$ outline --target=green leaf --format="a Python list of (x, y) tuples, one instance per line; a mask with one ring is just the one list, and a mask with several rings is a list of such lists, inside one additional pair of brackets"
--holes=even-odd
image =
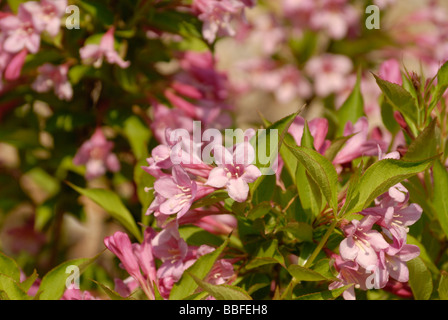
[(305, 120), (305, 124), (304, 126), (303, 133), (301, 141), (301, 146), (311, 149), (314, 149), (314, 138), (311, 133), (309, 127), (308, 122), (309, 121)]
[(430, 115), (430, 114), (437, 104), (441, 99), (448, 87), (448, 62), (445, 62), (445, 63), (439, 70), (437, 74), (437, 82), (431, 103), (427, 111), (427, 114)]
[[(272, 165), (276, 163), (279, 151), (287, 167), (291, 165), (289, 160), (291, 157), (285, 148), (281, 148), (284, 139), (288, 136), (292, 139), (293, 138), (286, 134), (290, 126), (300, 111), (288, 116), (287, 116), (271, 125), (264, 131), (260, 131), (252, 138), (251, 143), (254, 148), (256, 156), (256, 159), (254, 163), (260, 170), (262, 172), (262, 176), (257, 179), (250, 187), (251, 193), (260, 185), (267, 175), (274, 175), (275, 171)], [(292, 175), (295, 175), (295, 168)]]
[(33, 273), (25, 280), (24, 281), (20, 283), (20, 287), (26, 292), (28, 292), (28, 291), (35, 282), (38, 277), (37, 271), (34, 269)]
[(434, 162), (433, 171), (433, 177), (434, 191), (433, 198), (432, 202), (434, 206), (436, 215), (444, 232), (448, 237), (448, 172), (444, 165), (438, 160)]
[(298, 192), (301, 205), (305, 213), (308, 222), (313, 221), (315, 217), (319, 215), (325, 203), (324, 203), (321, 191), (318, 184), (312, 179), (303, 164), (297, 164), (296, 178), (297, 192)]
[[(316, 151), (300, 146), (294, 147), (287, 145), (288, 148), (299, 161), (304, 166), (311, 177), (320, 188), (331, 208), (336, 212), (338, 205), (337, 195), (338, 183), (338, 176), (334, 167), (330, 161)], [(296, 183), (300, 183), (298, 180)]]
[(310, 242), (312, 242), (313, 238), (313, 229), (311, 225), (303, 222), (293, 222), (289, 223), (285, 226), (278, 229), (280, 231), (288, 232), (292, 234), (296, 240)]
[(59, 300), (62, 296), (67, 288), (66, 285), (67, 280), (71, 273), (67, 272), (67, 267), (75, 266), (80, 268), (79, 273), (80, 275), (84, 268), (94, 260), (86, 258), (82, 258), (64, 262), (51, 270), (43, 277), (38, 291), (35, 295), (39, 297), (39, 300)]
[(412, 290), (415, 300), (429, 300), (431, 296), (433, 290), (433, 286), (432, 277), (430, 272), (422, 260), (418, 257), (406, 263), (409, 270), (409, 284)]
[(436, 132), (435, 130), (437, 121), (435, 118), (424, 130), (409, 146), (405, 156), (404, 155), (403, 160), (415, 161), (420, 160), (427, 159), (436, 155), (437, 151), (437, 141)]
[(148, 146), (149, 140), (151, 136), (151, 133), (147, 126), (143, 124), (139, 117), (135, 116), (130, 116), (124, 123), (124, 132), (131, 146), (133, 152), (137, 160), (141, 159), (148, 156)]
[(364, 102), (361, 90), (360, 81), (360, 73), (358, 73), (357, 81), (351, 93), (342, 106), (338, 109), (337, 113), (338, 123), (337, 136), (343, 136), (345, 126), (347, 122), (356, 123), (358, 119), (364, 116)]
[(122, 202), (118, 195), (112, 191), (104, 189), (86, 189), (78, 187), (68, 182), (67, 182), (72, 188), (81, 194), (87, 197), (96, 203), (100, 206), (119, 222), (129, 231), (140, 241), (142, 241), (142, 236), (140, 231), (132, 215)]
[(15, 281), (19, 282), (20, 280), (20, 270), (15, 260), (5, 255), (1, 252), (0, 253), (0, 273), (12, 278)]
[(93, 280), (91, 280), (103, 290), (111, 300), (128, 300), (128, 299), (121, 296), (118, 293), (111, 289), (107, 286), (97, 281)]
[(261, 244), (258, 249), (254, 255), (255, 258), (246, 265), (246, 269), (252, 269), (264, 265), (278, 263), (285, 267), (285, 261), (283, 256), (280, 252), (278, 248), (278, 239), (273, 239), (275, 240), (265, 242)]
[(310, 269), (297, 265), (290, 265), (288, 268), (288, 272), (298, 281), (322, 281), (327, 280), (329, 279), (325, 276), (314, 270)]
[(440, 272), (439, 271), (437, 267), (433, 262), (426, 249), (419, 241), (409, 234), (407, 236), (407, 244), (410, 244), (418, 246), (420, 250), (420, 254), (419, 257), (426, 265), (430, 271), (434, 274), (438, 274)]
[(359, 179), (358, 183), (354, 184), (351, 192), (351, 196), (347, 200), (348, 205), (345, 209), (345, 214), (360, 212), (369, 205), (376, 198), (387, 191), (391, 187), (416, 174), (425, 170), (431, 165), (434, 160), (434, 158), (418, 161), (409, 161), (390, 159), (381, 160), (371, 165)]
[(448, 274), (446, 271), (442, 271), (441, 273), (441, 277), (439, 283), (438, 291), (440, 300), (448, 300)]
[(388, 101), (387, 99), (383, 99), (382, 103), (381, 104), (381, 118), (384, 125), (388, 131), (394, 135), (398, 133), (400, 130), (400, 126), (397, 122), (394, 116), (394, 112), (393, 107)]
[(333, 300), (339, 297), (345, 290), (349, 289), (352, 285), (349, 285), (333, 290), (324, 291), (305, 295), (299, 297), (294, 300)]
[(193, 275), (191, 275), (197, 284), (199, 286), (210, 294), (218, 300), (252, 300), (249, 294), (239, 287), (227, 285), (216, 285), (208, 283), (204, 281)]
[(13, 300), (29, 300), (31, 299), (26, 293), (14, 279), (4, 274), (0, 274), (0, 292), (2, 292), (3, 291), (6, 295), (8, 299)]
[(214, 251), (202, 256), (189, 268), (184, 273), (182, 277), (173, 287), (170, 294), (170, 300), (181, 300), (195, 293), (195, 291), (198, 287), (198, 285), (192, 276), (194, 276), (200, 279), (204, 279), (208, 274), (230, 240), (227, 238), (225, 242), (219, 247)]
[(418, 117), (419, 111), (415, 100), (410, 93), (403, 88), (397, 84), (389, 82), (378, 77), (379, 76), (374, 75), (377, 83), (390, 104), (404, 116), (408, 123), (412, 127), (416, 127), (412, 125), (418, 125)]

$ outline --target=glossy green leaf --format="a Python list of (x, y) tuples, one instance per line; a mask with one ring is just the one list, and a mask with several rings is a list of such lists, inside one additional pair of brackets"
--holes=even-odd
[(410, 93), (403, 88), (397, 84), (389, 82), (378, 77), (379, 76), (374, 75), (377, 83), (390, 104), (392, 105), (394, 109), (402, 113), (402, 114), (408, 121), (408, 125), (418, 124), (418, 115), (419, 111), (415, 100)]
[(437, 146), (436, 127), (437, 121), (433, 120), (422, 132), (409, 146), (407, 151), (402, 160), (415, 161), (431, 158), (437, 154)]
[(20, 280), (20, 270), (15, 260), (7, 256), (1, 252), (0, 253), (0, 273), (12, 278), (15, 282)]
[(289, 273), (298, 281), (320, 281), (329, 280), (325, 276), (314, 270), (310, 269), (297, 265), (290, 265), (288, 268)]
[(69, 268), (74, 266), (79, 268), (79, 274), (80, 276), (87, 266), (93, 262), (95, 258), (90, 259), (88, 258), (82, 258), (64, 262), (51, 270), (43, 277), (38, 291), (35, 295), (39, 297), (39, 300), (59, 300), (62, 296), (67, 288), (67, 281), (70, 276), (72, 272)]
[(241, 288), (235, 286), (225, 285), (216, 285), (208, 283), (193, 275), (191, 275), (199, 287), (206, 291), (211, 295), (218, 300), (252, 300), (251, 296)]
[(415, 300), (426, 300), (430, 299), (433, 290), (433, 286), (432, 277), (430, 272), (422, 260), (418, 257), (406, 263), (409, 270), (409, 284), (412, 290)]
[(300, 146), (295, 147), (291, 146), (287, 146), (288, 148), (304, 167), (312, 178), (320, 188), (331, 208), (333, 208), (336, 212), (338, 204), (337, 196), (338, 188), (338, 175), (332, 163), (327, 159), (316, 151)]
[(4, 292), (4, 293), (9, 300), (30, 300), (31, 298), (26, 293), (14, 279), (4, 274), (0, 274), (0, 292)]
[(78, 187), (70, 183), (68, 183), (72, 188), (81, 194), (87, 197), (96, 203), (100, 206), (114, 218), (120, 223), (129, 231), (140, 241), (142, 240), (141, 233), (132, 215), (122, 202), (118, 195), (112, 191), (104, 189), (86, 189)]
[(350, 197), (347, 201), (348, 205), (345, 209), (345, 214), (360, 212), (369, 205), (374, 199), (387, 191), (391, 187), (414, 175), (427, 169), (433, 163), (434, 158), (418, 161), (409, 161), (390, 159), (385, 159), (377, 162), (370, 166), (359, 179), (358, 183), (354, 185)]
[(434, 162), (433, 171), (433, 181), (434, 187), (433, 204), (437, 218), (444, 232), (448, 237), (448, 172), (444, 165), (438, 160)]
[(448, 274), (446, 271), (442, 271), (441, 273), (441, 277), (439, 283), (438, 291), (440, 300), (448, 300)]
[(347, 122), (356, 123), (358, 119), (364, 116), (364, 102), (361, 90), (360, 81), (360, 74), (358, 74), (357, 80), (355, 85), (352, 91), (342, 106), (338, 109), (337, 113), (338, 123), (337, 136), (343, 136), (345, 126)]

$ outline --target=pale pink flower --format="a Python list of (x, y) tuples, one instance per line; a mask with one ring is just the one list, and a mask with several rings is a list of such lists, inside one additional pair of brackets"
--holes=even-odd
[(335, 268), (338, 272), (337, 279), (338, 277), (339, 281), (335, 281), (330, 284), (329, 287), (330, 290), (334, 290), (343, 287), (347, 285), (353, 285), (344, 291), (342, 295), (345, 300), (356, 300), (355, 288), (363, 290), (368, 290), (367, 285), (369, 277), (373, 276), (382, 281), (381, 285), (386, 284), (384, 282), (385, 277), (384, 270), (380, 270), (379, 268), (372, 268), (369, 273), (363, 268), (354, 261), (347, 261), (342, 259), (339, 255), (334, 255), (334, 264)]
[(296, 28), (302, 31), (309, 29), (316, 31), (322, 31), (330, 37), (334, 39), (341, 39), (349, 34), (350, 30), (357, 25), (360, 14), (347, 0), (283, 0), (282, 5), (284, 15), (289, 18)]
[(389, 276), (394, 279), (400, 282), (407, 282), (409, 279), (409, 271), (406, 262), (411, 260), (419, 256), (420, 250), (418, 246), (414, 245), (404, 244), (399, 250), (391, 253), (386, 250), (379, 253), (381, 268), (385, 269)]
[(236, 32), (231, 24), (233, 20), (242, 20), (243, 18), (245, 3), (235, 0), (194, 0), (192, 5), (193, 9), (197, 14), (199, 19), (203, 22), (203, 26), (202, 30), (203, 36), (209, 43), (213, 43), (217, 36), (234, 36)]
[(151, 228), (146, 228), (144, 235), (144, 239), (141, 245), (137, 243), (133, 244), (131, 243), (128, 235), (120, 231), (117, 232), (112, 236), (104, 238), (104, 245), (119, 258), (123, 267), (138, 283), (149, 299), (154, 300), (155, 298), (154, 283), (156, 283), (156, 267), (153, 254), (153, 250), (151, 242), (155, 235)]
[(88, 64), (92, 64), (96, 68), (100, 68), (105, 58), (109, 64), (117, 64), (121, 68), (127, 68), (131, 65), (129, 61), (124, 61), (119, 55), (114, 46), (114, 28), (110, 28), (104, 35), (101, 40), (99, 45), (95, 44), (88, 44), (80, 49), (80, 56), (84, 63)]
[(361, 117), (354, 125), (350, 122), (347, 123), (344, 130), (344, 136), (348, 136), (354, 134), (354, 136), (348, 139), (344, 147), (340, 150), (336, 156), (333, 161), (334, 164), (342, 164), (347, 163), (359, 157), (364, 156), (370, 156), (377, 155), (379, 145), (382, 150), (386, 148), (384, 141), (378, 141), (373, 139), (369, 139), (368, 135), (369, 133), (369, 125), (366, 117)]
[[(319, 153), (324, 154), (325, 150), (329, 147), (330, 141), (325, 139), (328, 132), (328, 120), (324, 118), (316, 118), (308, 122), (308, 125), (310, 132), (314, 139), (314, 147)], [(297, 144), (300, 147), (302, 138), (305, 125), (305, 119), (299, 116), (294, 119), (294, 120), (290, 127), (289, 127), (288, 131), (292, 136)]]
[(107, 169), (113, 172), (119, 171), (121, 166), (117, 157), (112, 151), (114, 144), (106, 139), (101, 128), (97, 128), (90, 139), (83, 143), (73, 159), (73, 163), (76, 165), (86, 165), (86, 179), (93, 179), (105, 174)]
[(390, 82), (400, 85), (402, 85), (402, 78), (400, 66), (399, 62), (395, 59), (390, 59), (385, 61), (380, 65), (379, 72), (379, 76), (383, 79)]
[(32, 13), (32, 18), (34, 26), (39, 30), (39, 32), (47, 31), (50, 36), (56, 36), (59, 32), (61, 24), (61, 18), (64, 16), (67, 5), (67, 0), (41, 0), (40, 2), (32, 1), (25, 2), (23, 5), (28, 12)]
[(195, 181), (191, 180), (186, 171), (181, 166), (177, 165), (172, 168), (172, 176), (163, 176), (154, 182), (154, 189), (158, 196), (155, 200), (157, 203), (157, 211), (165, 215), (177, 214), (178, 218), (182, 217), (190, 208), (195, 199), (197, 193), (198, 187)]
[(17, 53), (25, 49), (31, 53), (37, 53), (40, 47), (40, 34), (33, 22), (32, 17), (32, 12), (29, 12), (22, 3), (19, 7), (17, 16), (13, 15), (8, 15), (0, 19), (0, 30), (6, 35), (3, 44), (3, 49), (10, 53)]
[(341, 257), (347, 261), (354, 261), (364, 268), (378, 265), (378, 252), (386, 249), (390, 246), (378, 231), (372, 229), (372, 227), (379, 218), (371, 215), (368, 215), (360, 221), (354, 220), (348, 225), (344, 227), (344, 233), (346, 234), (346, 238), (341, 242), (339, 248)]
[(64, 64), (59, 66), (55, 66), (47, 63), (38, 68), (39, 74), (34, 82), (33, 81), (32, 87), (35, 91), (40, 92), (47, 92), (53, 88), (55, 93), (59, 99), (64, 100), (71, 100), (73, 96), (73, 90), (67, 76), (68, 72), (68, 65)]
[(345, 56), (326, 53), (320, 56), (314, 57), (309, 60), (306, 65), (305, 68), (306, 73), (314, 80), (314, 89), (317, 96), (325, 97), (332, 93), (337, 93), (344, 89), (346, 79), (353, 69), (353, 65), (350, 59)]
[(206, 184), (215, 188), (223, 188), (225, 187), (230, 197), (238, 202), (243, 202), (247, 199), (249, 191), (249, 187), (248, 183), (254, 182), (257, 178), (261, 176), (261, 172), (256, 166), (252, 164), (255, 159), (254, 149), (247, 141), (236, 145), (233, 153), (224, 147), (219, 145), (214, 146), (214, 156), (215, 162), (218, 166), (211, 171)]

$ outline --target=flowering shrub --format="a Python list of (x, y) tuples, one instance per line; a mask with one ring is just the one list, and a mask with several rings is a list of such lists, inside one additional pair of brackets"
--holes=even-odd
[(39, 1), (9, 0), (0, 2), (0, 299), (20, 300), (136, 300), (201, 300), (418, 299), (448, 299), (447, 256), (448, 216), (448, 114), (446, 90), (448, 86), (448, 12), (441, 1), (433, 0), (412, 8), (407, 1), (291, 0), (272, 1), (230, 0), (43, 0)]

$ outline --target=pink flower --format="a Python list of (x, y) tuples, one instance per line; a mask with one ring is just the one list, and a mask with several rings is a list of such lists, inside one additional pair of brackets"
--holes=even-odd
[(159, 197), (155, 200), (158, 204), (158, 211), (165, 215), (177, 214), (178, 218), (182, 217), (190, 208), (197, 194), (198, 187), (195, 181), (191, 180), (186, 171), (181, 166), (177, 165), (172, 168), (172, 176), (164, 176), (155, 181), (154, 186), (155, 191)]
[(404, 244), (398, 252), (394, 252), (391, 254), (387, 251), (381, 251), (379, 256), (380, 260), (381, 267), (384, 268), (390, 277), (400, 282), (408, 282), (409, 278), (409, 271), (407, 267), (406, 262), (411, 260), (419, 256), (420, 252), (419, 247), (414, 245)]
[(38, 92), (47, 92), (53, 88), (55, 93), (59, 99), (64, 100), (71, 100), (73, 95), (73, 90), (71, 85), (67, 78), (68, 70), (68, 65), (65, 64), (60, 66), (55, 66), (47, 63), (38, 68), (39, 74), (36, 79), (32, 85), (33, 89)]
[(129, 61), (125, 61), (121, 58), (117, 52), (114, 47), (114, 28), (110, 28), (104, 35), (101, 40), (99, 45), (95, 44), (88, 44), (80, 49), (80, 55), (82, 60), (87, 64), (93, 64), (94, 68), (99, 68), (102, 64), (105, 57), (107, 62), (111, 64), (117, 64), (121, 68), (127, 68), (131, 65)]
[(34, 25), (40, 32), (47, 31), (50, 36), (56, 36), (59, 32), (61, 24), (61, 18), (64, 16), (67, 5), (67, 0), (41, 0), (40, 2), (32, 1), (25, 2), (23, 5), (27, 10), (27, 11), (32, 13), (32, 20)]
[(340, 150), (336, 156), (333, 161), (334, 164), (340, 164), (347, 163), (359, 157), (364, 156), (370, 156), (377, 155), (379, 145), (381, 149), (385, 149), (386, 147), (384, 142), (371, 139), (368, 139), (368, 135), (369, 125), (366, 117), (361, 117), (354, 126), (351, 122), (347, 123), (344, 130), (344, 136), (348, 136), (354, 134), (354, 136), (348, 139), (344, 147)]
[(352, 261), (347, 261), (343, 260), (340, 256), (336, 255), (335, 258), (335, 267), (338, 272), (337, 279), (338, 277), (339, 281), (335, 281), (330, 284), (329, 287), (330, 290), (334, 290), (343, 287), (347, 285), (354, 284), (341, 294), (345, 300), (356, 300), (355, 287), (363, 290), (367, 290), (366, 284), (368, 275), (358, 264)]
[(247, 200), (249, 189), (248, 183), (254, 182), (257, 178), (261, 176), (261, 172), (256, 166), (251, 164), (255, 158), (254, 149), (248, 142), (244, 142), (237, 145), (232, 153), (227, 149), (222, 146), (216, 145), (214, 148), (214, 156), (215, 162), (218, 166), (211, 171), (206, 184), (216, 188), (223, 188), (225, 187), (230, 197), (238, 202), (243, 202)]
[(74, 157), (73, 162), (76, 165), (86, 165), (86, 179), (93, 179), (105, 174), (106, 170), (116, 172), (120, 170), (120, 164), (116, 155), (111, 152), (113, 148), (114, 144), (106, 139), (101, 128), (97, 128), (92, 136), (88, 141), (84, 142)]
[(378, 217), (372, 216), (367, 216), (360, 221), (354, 220), (344, 228), (344, 233), (346, 234), (346, 238), (341, 243), (339, 248), (341, 257), (347, 261), (354, 261), (364, 268), (378, 265), (378, 251), (387, 249), (389, 245), (378, 231), (372, 229), (373, 224), (378, 220)]
[(155, 235), (155, 233), (149, 228), (145, 230), (144, 239), (142, 244), (131, 244), (128, 234), (118, 231), (112, 236), (104, 238), (104, 245), (117, 256), (121, 262), (124, 268), (138, 283), (149, 299), (154, 300), (155, 298), (154, 283), (157, 281), (155, 259), (154, 261), (153, 250), (151, 242)]
[(61, 300), (100, 300), (100, 298), (97, 298), (92, 295), (89, 291), (82, 291), (78, 289), (73, 289), (75, 288), (71, 289), (68, 289), (66, 290), (61, 298)]
[(169, 108), (157, 102), (153, 102), (153, 116), (154, 120), (151, 124), (151, 129), (154, 135), (159, 142), (163, 144), (168, 145), (167, 136), (167, 129), (172, 129), (172, 130), (180, 128), (184, 129), (191, 133), (193, 132), (193, 119), (187, 116), (183, 110)]
[(5, 70), (5, 74), (4, 75), (6, 80), (11, 81), (18, 79), (20, 76), (21, 71), (25, 62), (26, 57), (28, 53), (26, 49), (23, 49), (12, 57), (8, 65)]
[[(319, 153), (323, 154), (329, 145), (329, 140), (326, 140), (326, 136), (328, 132), (328, 120), (324, 118), (316, 118), (308, 122), (308, 125), (310, 132), (314, 139), (314, 147)], [(288, 131), (293, 137), (296, 143), (300, 146), (302, 138), (305, 125), (305, 119), (299, 116), (293, 121)]]
[(213, 43), (217, 36), (234, 36), (236, 33), (231, 24), (232, 20), (241, 20), (243, 16), (243, 10), (246, 4), (236, 0), (194, 0), (192, 6), (194, 11), (198, 14), (198, 18), (203, 22), (203, 28), (202, 30), (203, 36), (209, 43)]
[(402, 77), (400, 67), (400, 65), (398, 61), (394, 59), (390, 59), (385, 61), (380, 65), (379, 74), (380, 77), (385, 80), (399, 85), (402, 85)]
[(289, 18), (297, 29), (301, 31), (308, 29), (316, 31), (322, 31), (330, 37), (334, 39), (341, 39), (349, 34), (350, 30), (357, 25), (359, 17), (358, 11), (346, 0), (283, 0), (283, 12), (285, 16)]
[(305, 68), (306, 73), (314, 79), (314, 88), (317, 95), (321, 97), (325, 97), (332, 93), (336, 93), (344, 89), (346, 78), (351, 72), (353, 67), (351, 60), (345, 56), (341, 55), (327, 54), (320, 56), (314, 57), (309, 60), (306, 65)]
[(5, 17), (0, 19), (0, 30), (5, 33), (5, 39), (3, 45), (4, 50), (11, 53), (17, 53), (25, 49), (31, 53), (37, 53), (40, 46), (40, 34), (33, 22), (32, 17), (32, 12), (29, 12), (22, 3), (19, 7), (17, 16), (12, 15), (8, 15)]

